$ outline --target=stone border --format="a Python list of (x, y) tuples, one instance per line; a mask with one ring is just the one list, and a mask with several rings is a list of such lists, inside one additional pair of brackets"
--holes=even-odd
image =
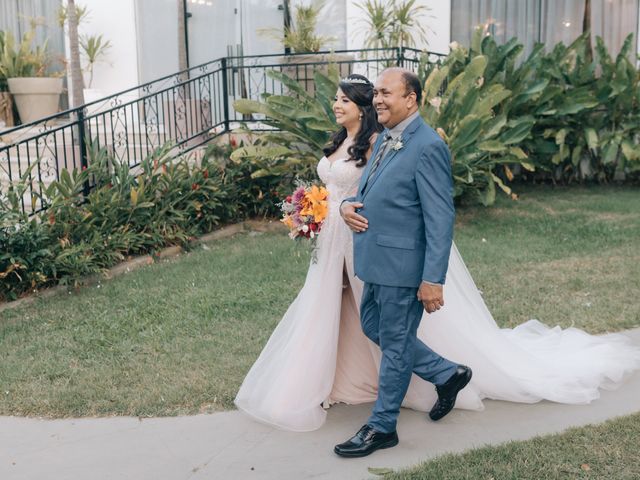
[[(181, 246), (169, 246), (152, 254), (132, 258), (116, 265), (107, 270), (102, 274), (88, 276), (80, 281), (79, 287), (84, 287), (96, 285), (103, 279), (110, 279), (125, 274), (142, 267), (155, 263), (159, 260), (177, 257), (185, 251)], [(192, 246), (208, 243), (233, 236), (240, 233), (249, 232), (286, 232), (286, 227), (278, 221), (270, 220), (247, 220), (239, 223), (230, 225), (206, 234), (191, 241)], [(75, 289), (66, 285), (58, 285), (38, 291), (30, 295), (10, 302), (0, 303), (0, 312), (30, 304), (41, 298), (48, 298), (57, 294)]]

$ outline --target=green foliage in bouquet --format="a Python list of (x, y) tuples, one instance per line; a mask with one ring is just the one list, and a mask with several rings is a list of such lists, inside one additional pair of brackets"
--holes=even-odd
[(279, 72), (272, 71), (267, 74), (280, 83), (288, 90), (287, 95), (277, 95), (265, 94), (262, 102), (246, 99), (237, 100), (234, 104), (235, 110), (243, 114), (255, 116), (260, 115), (264, 117), (261, 122), (278, 130), (254, 136), (253, 144), (238, 148), (231, 156), (231, 161), (240, 162), (244, 159), (250, 159), (256, 167), (252, 178), (275, 177), (289, 181), (289, 185), (293, 185), (293, 178), (297, 176), (303, 179), (311, 180), (316, 178), (316, 165), (323, 155), (322, 151), (328, 140), (331, 132), (338, 129), (332, 109), (332, 105), (338, 83), (338, 75), (334, 69), (330, 69), (328, 76), (316, 71), (314, 76), (315, 86), (315, 96), (310, 95), (298, 82)]

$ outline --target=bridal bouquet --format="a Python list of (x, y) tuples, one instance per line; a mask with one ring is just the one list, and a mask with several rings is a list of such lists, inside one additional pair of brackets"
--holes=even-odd
[(319, 233), (321, 229), (328, 212), (328, 192), (324, 187), (302, 183), (299, 183), (294, 192), (285, 199), (281, 204), (281, 209), (283, 213), (282, 221), (290, 230), (289, 235), (291, 239), (304, 238), (314, 240)]

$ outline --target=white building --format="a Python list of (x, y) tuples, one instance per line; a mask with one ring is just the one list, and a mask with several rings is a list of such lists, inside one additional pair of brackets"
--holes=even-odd
[[(81, 33), (103, 35), (112, 45), (107, 58), (96, 66), (93, 86), (107, 95), (176, 72), (178, 68), (178, 7), (185, 6), (188, 13), (187, 32), (189, 64), (193, 66), (232, 54), (254, 55), (283, 53), (283, 47), (274, 34), (283, 31), (285, 9), (283, 0), (80, 0), (76, 3), (88, 6), (91, 15), (81, 24)], [(482, 25), (501, 42), (515, 36), (530, 49), (536, 41), (552, 46), (560, 41), (571, 42), (582, 30), (584, 0), (417, 0), (431, 10), (425, 20), (428, 33), (427, 44), (418, 46), (439, 53), (447, 53), (449, 43), (454, 40), (463, 44), (468, 43), (473, 28)], [(628, 33), (637, 34), (640, 15), (639, 0), (592, 0), (592, 32), (604, 37), (611, 51), (617, 52)], [(335, 50), (363, 48), (362, 12), (356, 5), (363, 0), (326, 0), (318, 27), (318, 33), (334, 37), (334, 42), (329, 47)], [(44, 16), (50, 25), (54, 25), (55, 11), (64, 0), (0, 0), (0, 29), (25, 30), (25, 16)], [(51, 26), (48, 31), (52, 48), (62, 49), (63, 37), (62, 32)], [(313, 0), (289, 0), (291, 10), (299, 3), (307, 3)]]

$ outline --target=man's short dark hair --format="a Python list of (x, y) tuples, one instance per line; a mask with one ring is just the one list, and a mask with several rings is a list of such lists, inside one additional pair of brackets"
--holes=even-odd
[(419, 107), (421, 104), (422, 92), (422, 88), (421, 83), (418, 77), (415, 73), (408, 71), (402, 71), (402, 77), (404, 81), (406, 90), (406, 95), (408, 95), (415, 92), (416, 96), (416, 102)]

